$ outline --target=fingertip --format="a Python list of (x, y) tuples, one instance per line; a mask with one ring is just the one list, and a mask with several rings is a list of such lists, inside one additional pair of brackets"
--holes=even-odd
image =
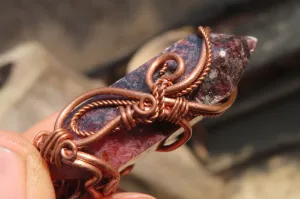
[(127, 192), (123, 192), (121, 193), (117, 193), (112, 195), (108, 197), (102, 198), (105, 199), (155, 199), (154, 197), (149, 195), (140, 193)]
[[(5, 132), (1, 131), (0, 134), (0, 144), (1, 150), (0, 154), (1, 164), (0, 170), (1, 168), (0, 176), (1, 180), (0, 186), (3, 188), (0, 192), (0, 198), (37, 198), (54, 199), (55, 197), (54, 190), (47, 167), (42, 161), (38, 152), (28, 140), (23, 137), (19, 134), (11, 132)], [(12, 194), (17, 197), (5, 197), (7, 195), (11, 196)], [(4, 194), (4, 197), (1, 196)]]

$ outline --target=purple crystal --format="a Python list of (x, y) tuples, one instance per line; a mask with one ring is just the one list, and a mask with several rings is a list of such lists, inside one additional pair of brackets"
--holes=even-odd
[[(256, 43), (256, 39), (252, 37), (239, 37), (221, 34), (211, 34), (211, 38), (213, 58), (210, 72), (199, 88), (187, 97), (191, 100), (207, 104), (215, 104), (228, 96), (237, 85), (248, 62), (249, 58), (255, 47)], [(163, 125), (154, 124), (150, 125), (139, 125), (129, 132), (122, 130), (112, 134), (86, 147), (87, 151), (108, 162), (120, 170), (133, 163), (140, 157), (156, 148), (161, 141), (178, 129), (178, 126), (166, 123)], [(178, 54), (184, 59), (186, 67), (185, 74), (177, 81), (180, 81), (189, 75), (197, 63), (201, 53), (202, 42), (202, 38), (195, 35), (190, 35), (167, 48), (164, 52), (173, 52)], [(79, 123), (80, 129), (88, 131), (96, 131), (103, 127), (106, 123), (117, 116), (120, 112), (115, 108), (101, 108), (88, 112), (80, 119)], [(149, 93), (150, 92), (144, 80), (147, 69), (156, 57), (154, 57), (143, 65), (138, 68), (115, 83), (110, 87), (115, 87)], [(76, 175), (71, 169), (63, 173), (58, 171), (61, 178), (65, 178), (69, 175), (69, 178), (78, 178), (78, 171)], [(78, 109), (92, 101), (104, 99), (104, 96), (95, 96), (80, 106)], [(69, 124), (72, 113), (65, 122), (64, 127), (71, 131)], [(168, 63), (171, 69), (176, 68), (176, 64), (173, 60)]]

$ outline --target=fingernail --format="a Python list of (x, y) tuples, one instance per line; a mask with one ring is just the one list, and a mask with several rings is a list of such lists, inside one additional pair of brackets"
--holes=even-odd
[(117, 193), (112, 196), (111, 199), (155, 199), (154, 197), (144, 194), (139, 193), (135, 193), (125, 192), (127, 193), (123, 192), (125, 193)]
[(14, 152), (4, 147), (0, 146), (0, 198), (11, 199), (25, 199), (26, 194), (25, 189), (26, 191), (26, 183), (25, 185), (26, 177), (26, 161), (20, 156)]

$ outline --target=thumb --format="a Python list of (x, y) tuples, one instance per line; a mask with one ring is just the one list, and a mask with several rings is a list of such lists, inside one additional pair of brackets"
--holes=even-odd
[(54, 199), (55, 197), (53, 186), (46, 165), (44, 165), (42, 161), (38, 152), (31, 143), (20, 135), (21, 134), (0, 131), (0, 198), (11, 199), (26, 199), (37, 198)]
[(104, 199), (156, 199), (153, 197), (145, 194), (139, 193), (135, 193), (126, 192), (122, 193), (116, 193), (110, 196), (103, 198)]

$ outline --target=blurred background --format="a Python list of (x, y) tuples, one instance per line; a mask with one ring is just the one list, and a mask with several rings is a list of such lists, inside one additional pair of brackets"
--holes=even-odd
[(300, 38), (300, 0), (294, 0), (163, 0), (132, 0), (122, 1), (112, 0), (108, 1), (90, 0), (82, 1), (76, 0), (68, 1), (46, 0), (8, 0), (0, 2), (0, 87), (0, 128), (21, 132), (46, 116), (63, 108), (70, 100), (89, 89), (109, 85), (175, 41), (193, 32), (198, 25), (209, 25), (214, 32), (254, 36), (258, 38), (258, 45), (240, 85), (238, 99), (232, 108), (221, 117), (205, 120), (195, 127), (193, 137), (186, 146), (167, 154), (153, 154), (138, 164), (132, 173), (122, 179), (121, 187), (129, 191), (137, 191), (151, 194), (159, 199), (196, 199), (200, 198), (219, 199), (233, 199), (237, 198), (254, 199), (295, 199), (300, 197), (300, 152), (300, 91)]

